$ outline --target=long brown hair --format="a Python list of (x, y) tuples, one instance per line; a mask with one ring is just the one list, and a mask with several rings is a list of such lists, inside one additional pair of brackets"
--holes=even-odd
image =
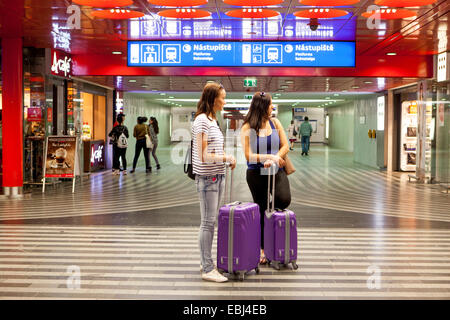
[(212, 83), (207, 83), (204, 88), (201, 98), (197, 105), (197, 111), (195, 115), (195, 119), (199, 114), (205, 113), (208, 118), (214, 114), (214, 104), (215, 100), (219, 95), (221, 90), (224, 90), (224, 87), (218, 83), (214, 82)]
[(263, 122), (270, 119), (270, 115), (268, 113), (269, 106), (271, 105), (272, 99), (270, 94), (262, 92), (258, 92), (254, 94), (248, 113), (244, 119), (244, 124), (248, 123), (251, 129), (254, 129), (258, 135), (263, 123)]

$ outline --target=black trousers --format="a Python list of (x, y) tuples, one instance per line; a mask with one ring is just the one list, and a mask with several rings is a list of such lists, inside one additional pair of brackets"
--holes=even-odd
[(127, 148), (120, 148), (116, 146), (118, 145), (113, 145), (113, 169), (118, 170), (120, 169), (120, 160), (118, 159), (122, 158), (123, 171), (127, 169), (127, 167), (126, 152)]
[[(259, 205), (261, 218), (261, 249), (264, 249), (264, 215), (267, 208), (268, 177), (268, 175), (261, 174), (261, 169), (248, 169), (246, 176), (247, 182), (253, 197), (253, 201)], [(289, 181), (284, 170), (279, 170), (275, 176), (275, 196), (273, 196), (275, 203), (275, 208), (280, 209), (285, 209), (291, 204), (291, 195)], [(273, 174), (270, 178), (270, 185), (272, 188), (273, 178)], [(270, 202), (270, 207), (273, 205)]]
[(135, 169), (140, 155), (142, 149), (145, 149), (143, 150), (145, 161), (145, 165), (147, 170), (149, 167), (149, 150), (146, 146), (146, 140), (145, 138), (136, 141), (135, 152), (135, 156), (133, 162), (133, 170)]

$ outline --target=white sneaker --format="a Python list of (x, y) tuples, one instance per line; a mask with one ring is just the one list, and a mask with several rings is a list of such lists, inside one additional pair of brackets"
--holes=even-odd
[(217, 269), (213, 269), (211, 272), (207, 273), (202, 273), (202, 279), (207, 281), (218, 282), (220, 283), (229, 281), (227, 280), (229, 279), (225, 277), (219, 273)]

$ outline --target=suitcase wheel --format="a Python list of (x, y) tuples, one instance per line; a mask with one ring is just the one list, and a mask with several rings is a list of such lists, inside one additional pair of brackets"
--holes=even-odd
[(258, 266), (256, 269), (255, 267), (256, 274), (259, 274), (260, 273), (260, 269)]
[(295, 261), (293, 262), (292, 263), (293, 269), (296, 270), (298, 269), (298, 266)]
[(239, 273), (239, 281), (244, 281), (245, 273), (243, 272), (241, 273)]

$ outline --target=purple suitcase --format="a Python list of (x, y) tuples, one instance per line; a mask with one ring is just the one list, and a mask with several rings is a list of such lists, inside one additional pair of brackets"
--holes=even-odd
[[(235, 202), (222, 206), (219, 211), (218, 222), (217, 255), (217, 267), (220, 272), (224, 272), (236, 275), (239, 275), (239, 280), (244, 280), (244, 274), (254, 269), (259, 274), (259, 268), (261, 237), (260, 215), (259, 206), (255, 203), (247, 203)], [(232, 189), (230, 187), (230, 195)]]
[[(287, 209), (283, 210), (274, 209), (274, 201), (272, 201), (272, 209), (269, 208), (269, 203), (270, 191), (268, 191), (268, 203), (264, 218), (264, 251), (269, 263), (273, 265), (275, 269), (280, 270), (280, 264), (287, 265), (291, 263), (295, 271), (298, 268), (297, 261), (297, 224), (295, 212)], [(275, 175), (273, 175), (273, 190), (272, 195), (274, 195), (275, 187)], [(270, 190), (270, 182), (268, 188)]]

